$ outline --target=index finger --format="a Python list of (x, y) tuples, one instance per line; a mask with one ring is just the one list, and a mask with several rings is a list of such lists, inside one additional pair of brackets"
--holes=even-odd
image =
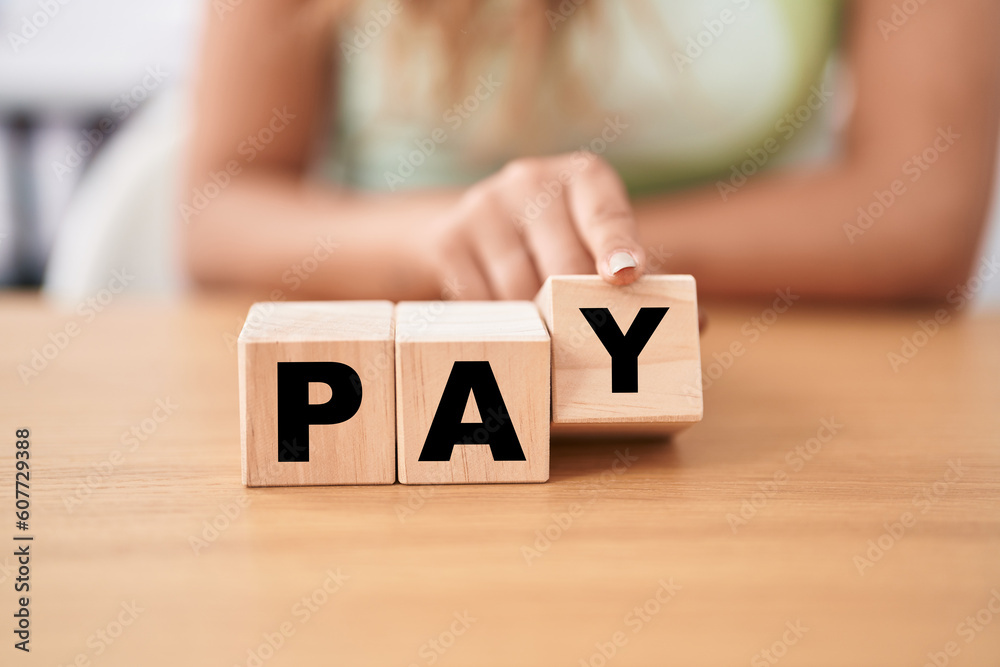
[[(595, 260), (597, 272), (607, 282), (617, 285), (625, 285), (634, 282), (644, 270), (645, 254), (639, 241), (638, 226), (622, 180), (611, 166), (598, 156), (590, 153), (575, 153), (572, 158), (577, 176), (569, 183), (568, 198), (571, 215), (581, 239)], [(578, 165), (580, 160), (587, 160), (586, 165)]]

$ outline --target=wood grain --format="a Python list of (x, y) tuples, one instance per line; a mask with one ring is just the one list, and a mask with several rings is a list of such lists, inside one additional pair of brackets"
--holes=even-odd
[[(535, 299), (552, 337), (552, 420), (554, 424), (584, 424), (591, 428), (577, 428), (577, 432), (595, 432), (609, 425), (619, 433), (628, 425), (635, 432), (676, 431), (702, 420), (703, 410), (697, 300), (694, 278), (690, 276), (659, 275), (644, 277), (625, 288), (610, 286), (597, 276), (558, 276), (548, 278)], [(612, 392), (612, 357), (582, 313), (580, 308), (606, 308), (622, 333), (628, 332), (640, 308), (664, 307), (669, 309), (638, 355), (638, 383), (635, 392), (617, 393)]]
[[(402, 484), (545, 482), (549, 476), (550, 338), (533, 303), (523, 302), (403, 302), (397, 305), (396, 371), (398, 476)], [(483, 423), (483, 439), (488, 439), (508, 424), (513, 427), (524, 460), (494, 460), (492, 445), (464, 444), (455, 447), (448, 461), (423, 461), (419, 459), (455, 363), (487, 361), (506, 410), (474, 410), (481, 397), (466, 391), (462, 398), (465, 409), (462, 421)]]
[[(236, 342), (250, 299), (151, 302), (120, 297), (90, 321), (27, 296), (0, 297), (5, 374), (0, 375), (0, 509), (7, 546), (0, 553), (0, 614), (11, 627), (14, 428), (32, 429), (33, 637), (30, 657), (2, 647), (3, 665), (69, 665), (79, 656), (97, 666), (240, 665), (285, 623), (293, 631), (263, 666), (358, 665), (449, 665), (579, 665), (620, 631), (628, 641), (606, 665), (748, 665), (798, 620), (807, 630), (778, 666), (921, 666), (952, 641), (961, 651), (949, 663), (958, 667), (995, 667), (1000, 651), (1000, 617), (983, 610), (1000, 581), (1000, 317), (957, 313), (896, 372), (887, 361), (935, 310), (821, 309), (798, 304), (779, 317), (764, 316), (771, 302), (704, 306), (710, 322), (703, 340), (705, 419), (670, 442), (603, 440), (554, 442), (548, 484), (498, 485), (243, 488), (241, 483)], [(36, 376), (23, 383), (17, 370), (71, 321), (81, 330)], [(918, 520), (862, 575), (854, 563), (906, 511)], [(143, 611), (108, 646), (96, 638), (134, 601)], [(968, 642), (956, 629), (979, 612), (992, 620)], [(814, 448), (825, 418), (842, 426), (807, 460), (795, 452)], [(745, 502), (756, 511), (735, 533), (726, 517), (743, 512)], [(745, 348), (724, 370), (715, 359), (737, 342)], [(460, 635), (446, 635), (465, 611), (476, 620)], [(966, 469), (956, 483), (944, 484), (952, 460)], [(665, 604), (661, 579), (682, 587)], [(657, 612), (637, 626), (634, 609), (647, 606)], [(617, 451), (637, 459), (616, 475)], [(157, 400), (174, 408), (157, 422)]]
[[(351, 302), (265, 302), (252, 305), (238, 340), (243, 481), (250, 487), (341, 484), (392, 484), (395, 480), (395, 435), (394, 338), (393, 303), (386, 301)], [(279, 461), (278, 406), (278, 364), (290, 362), (337, 362), (353, 369), (362, 395), (357, 413), (344, 423), (310, 425), (308, 436), (308, 461)], [(310, 404), (322, 404), (329, 400), (343, 400), (326, 384), (311, 382), (308, 387)], [(305, 449), (307, 443), (296, 443)]]

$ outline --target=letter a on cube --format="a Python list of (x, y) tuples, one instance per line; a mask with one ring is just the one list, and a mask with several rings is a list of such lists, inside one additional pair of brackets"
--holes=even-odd
[(549, 477), (550, 339), (536, 308), (530, 301), (516, 302), (402, 302), (396, 308), (396, 363), (398, 471), (399, 481), (406, 484), (543, 482)]
[(392, 484), (395, 480), (395, 376), (393, 303), (387, 301), (353, 302), (274, 302), (253, 304), (238, 340), (243, 481), (248, 487), (269, 486)]
[(611, 286), (597, 276), (555, 276), (548, 279), (535, 299), (552, 338), (552, 424), (576, 426), (558, 429), (564, 432), (595, 433), (613, 431), (642, 433), (673, 432), (701, 420), (703, 411), (697, 302), (694, 278), (686, 275), (648, 275), (628, 286)]

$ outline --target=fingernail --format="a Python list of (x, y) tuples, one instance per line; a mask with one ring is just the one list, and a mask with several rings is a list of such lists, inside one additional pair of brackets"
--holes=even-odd
[(614, 253), (609, 259), (609, 269), (612, 274), (616, 274), (627, 268), (634, 268), (637, 266), (637, 262), (634, 256), (629, 252), (623, 251)]

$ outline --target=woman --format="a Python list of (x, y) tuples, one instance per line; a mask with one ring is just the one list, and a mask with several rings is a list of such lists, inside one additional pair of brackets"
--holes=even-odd
[[(726, 0), (715, 2), (572, 0), (424, 0), (359, 3), (342, 0), (216, 1), (210, 11), (202, 59), (187, 193), (204, 205), (181, 207), (189, 272), (200, 284), (295, 290), (295, 298), (531, 298), (548, 274), (596, 272), (612, 284), (628, 284), (644, 272), (692, 273), (704, 294), (755, 295), (789, 287), (799, 295), (843, 299), (940, 298), (969, 274), (990, 195), (1000, 104), (1000, 4), (986, 0), (867, 0), (846, 4), (789, 0)], [(836, 154), (817, 166), (774, 169), (830, 117), (842, 119)], [(823, 69), (838, 38), (842, 67)], [(311, 256), (310, 272), (288, 273)]]

